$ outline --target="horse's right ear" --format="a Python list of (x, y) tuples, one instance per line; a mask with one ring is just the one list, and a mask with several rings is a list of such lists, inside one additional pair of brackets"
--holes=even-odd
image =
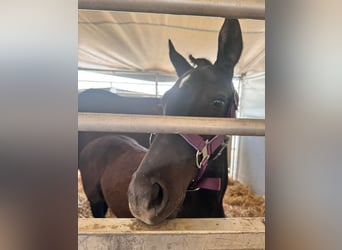
[(215, 65), (225, 68), (233, 66), (234, 67), (237, 63), (241, 55), (243, 45), (242, 41), (242, 37), (241, 28), (238, 19), (225, 19), (224, 23), (221, 29), (219, 34), (217, 59)]
[(168, 42), (169, 46), (169, 57), (175, 69), (178, 76), (179, 77), (183, 75), (184, 73), (190, 69), (192, 69), (192, 67), (185, 58), (176, 51), (173, 44), (169, 38)]

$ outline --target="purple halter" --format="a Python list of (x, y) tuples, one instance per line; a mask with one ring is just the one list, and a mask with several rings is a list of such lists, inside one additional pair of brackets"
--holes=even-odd
[[(197, 190), (201, 188), (206, 189), (219, 191), (221, 188), (221, 178), (202, 178), (203, 175), (208, 165), (209, 159), (214, 152), (221, 146), (220, 150), (213, 159), (214, 160), (219, 156), (220, 156), (227, 145), (225, 141), (226, 136), (222, 135), (217, 135), (213, 137), (210, 141), (204, 140), (201, 136), (197, 135), (180, 134), (180, 136), (188, 142), (191, 146), (197, 150), (196, 155), (196, 164), (199, 169), (199, 171), (195, 179), (191, 183), (188, 187), (189, 191), (193, 191)], [(202, 158), (199, 162), (199, 156), (202, 156)]]
[[(193, 179), (188, 188), (188, 191), (196, 191), (200, 189), (205, 189), (219, 191), (221, 188), (221, 178), (209, 178), (211, 177), (202, 178), (203, 175), (208, 165), (208, 162), (213, 153), (221, 146), (221, 148), (213, 159), (216, 160), (220, 156), (227, 145), (225, 141), (226, 137), (225, 135), (218, 135), (214, 136), (211, 140), (204, 140), (200, 135), (179, 134), (182, 138), (192, 146), (196, 150), (196, 164), (199, 169), (198, 173), (194, 180)], [(228, 117), (236, 117), (236, 112), (238, 105), (238, 95), (236, 91), (234, 91), (233, 101), (230, 106)], [(198, 160), (201, 155), (202, 157), (201, 161)]]

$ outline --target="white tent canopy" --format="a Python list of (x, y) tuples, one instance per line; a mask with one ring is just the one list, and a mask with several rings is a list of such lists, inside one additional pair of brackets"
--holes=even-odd
[[(97, 70), (124, 76), (132, 76), (137, 78), (154, 80), (158, 74), (158, 81), (171, 81), (175, 79), (175, 73), (168, 57), (168, 39), (172, 40), (177, 50), (184, 56), (205, 57), (215, 62), (217, 51), (217, 39), (219, 30), (223, 22), (223, 18), (179, 15), (121, 12), (79, 10), (79, 68), (87, 70)], [(265, 20), (260, 20), (240, 19), (243, 35), (244, 47), (242, 56), (236, 68), (236, 74), (246, 74), (251, 75), (265, 71)]]

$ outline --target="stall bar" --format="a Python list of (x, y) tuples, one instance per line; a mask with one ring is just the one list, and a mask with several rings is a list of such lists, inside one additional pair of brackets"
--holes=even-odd
[(237, 18), (260, 19), (260, 20), (265, 19), (265, 0), (203, 0), (200, 1), (196, 0), (134, 0), (79, 0), (78, 8), (85, 10), (123, 11), (132, 12), (160, 13), (165, 14), (190, 15), (208, 16), (219, 17)]
[(177, 134), (181, 133), (190, 134), (201, 134), (214, 135), (218, 134), (231, 135), (258, 136), (265, 136), (265, 119), (247, 119), (217, 118), (195, 117), (173, 116), (134, 115), (120, 114), (94, 113), (78, 113), (78, 127), (79, 131), (108, 132), (127, 132), (150, 133), (170, 133)]

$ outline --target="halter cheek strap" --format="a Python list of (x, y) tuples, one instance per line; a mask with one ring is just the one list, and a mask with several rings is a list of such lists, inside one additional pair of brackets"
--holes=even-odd
[(206, 189), (219, 191), (221, 188), (221, 178), (209, 178), (211, 177), (202, 178), (203, 175), (208, 165), (208, 162), (213, 153), (221, 146), (220, 150), (213, 159), (214, 161), (222, 152), (226, 148), (225, 138), (227, 138), (223, 135), (218, 135), (214, 136), (211, 140), (204, 140), (201, 136), (197, 135), (180, 134), (180, 136), (190, 144), (193, 148), (197, 150), (196, 155), (196, 164), (199, 169), (199, 171), (195, 179), (191, 183), (188, 187), (189, 191), (193, 191), (197, 190), (201, 188)]
[[(196, 155), (196, 164), (199, 169), (199, 171), (196, 177), (190, 184), (187, 191), (195, 191), (201, 188), (206, 189), (219, 191), (221, 188), (221, 178), (209, 178), (211, 177), (202, 178), (203, 175), (208, 165), (208, 162), (212, 154), (221, 146), (220, 150), (212, 160), (216, 160), (220, 156), (227, 145), (225, 141), (226, 136), (222, 135), (217, 135), (213, 137), (210, 141), (204, 139), (198, 135), (180, 134), (181, 137), (190, 144), (193, 148), (197, 150)], [(234, 88), (233, 98), (228, 111), (228, 117), (236, 117), (236, 111), (238, 107), (239, 99), (238, 94)], [(200, 161), (199, 160), (200, 157), (202, 157)]]

